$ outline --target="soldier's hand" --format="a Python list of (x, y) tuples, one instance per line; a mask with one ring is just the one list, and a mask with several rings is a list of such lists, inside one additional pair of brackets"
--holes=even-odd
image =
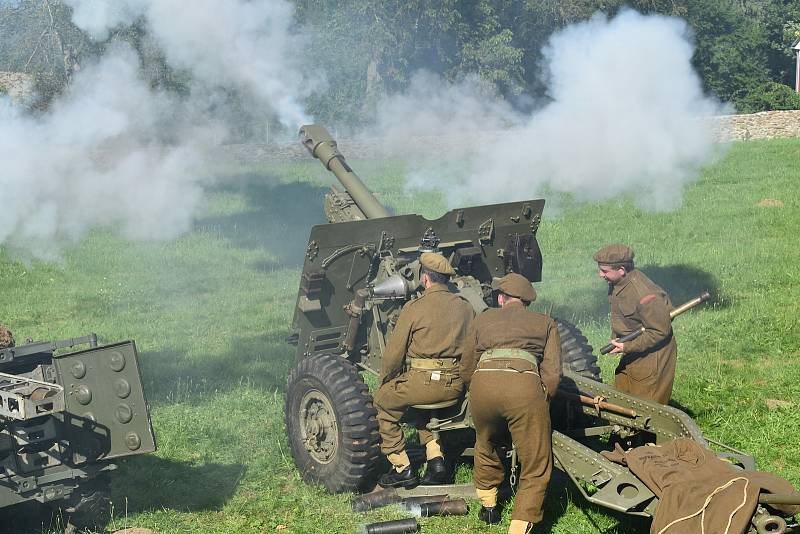
[(621, 343), (614, 339), (613, 339), (609, 341), (614, 347), (610, 352), (610, 354), (619, 354), (624, 353), (624, 343)]

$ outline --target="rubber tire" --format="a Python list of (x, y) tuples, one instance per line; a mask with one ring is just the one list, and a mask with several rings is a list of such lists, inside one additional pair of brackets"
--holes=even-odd
[(593, 348), (577, 326), (561, 319), (554, 318), (557, 325), (562, 347), (562, 369), (565, 371), (570, 371), (595, 381), (602, 382), (601, 371), (598, 365), (597, 356), (593, 354)]
[[(293, 458), (305, 482), (324, 486), (331, 493), (351, 492), (371, 489), (377, 477), (376, 469), (380, 464), (380, 435), (378, 431), (377, 415), (367, 386), (353, 364), (341, 356), (331, 355), (317, 355), (300, 360), (291, 372), (287, 381), (285, 405), (285, 425)], [(310, 389), (315, 389), (325, 395), (333, 410), (338, 424), (337, 451), (329, 463), (321, 463), (311, 455), (302, 442), (299, 404)]]

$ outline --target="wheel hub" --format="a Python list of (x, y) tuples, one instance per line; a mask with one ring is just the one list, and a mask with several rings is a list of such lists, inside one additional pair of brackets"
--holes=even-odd
[(311, 456), (319, 463), (328, 463), (335, 457), (338, 446), (338, 426), (334, 410), (327, 396), (319, 390), (313, 389), (307, 392), (301, 400), (299, 418), (303, 444)]

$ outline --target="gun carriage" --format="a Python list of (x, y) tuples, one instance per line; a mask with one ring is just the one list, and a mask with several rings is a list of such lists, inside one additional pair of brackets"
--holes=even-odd
[[(333, 186), (324, 203), (329, 223), (312, 227), (301, 277), (290, 342), (296, 346), (296, 363), (287, 381), (285, 423), (295, 463), (307, 482), (322, 485), (331, 492), (365, 491), (372, 488), (380, 461), (378, 428), (369, 390), (360, 373), (379, 374), (382, 354), (403, 304), (416, 296), (420, 286), (419, 253), (436, 248), (456, 267), (451, 289), (469, 301), (478, 314), (493, 302), (492, 281), (512, 271), (521, 274), (532, 282), (541, 282), (542, 258), (537, 237), (545, 200), (537, 199), (455, 209), (432, 221), (418, 215), (394, 215), (381, 205), (350, 167), (326, 129), (313, 124), (300, 129), (301, 142), (345, 187), (344, 192)], [(566, 474), (586, 500), (614, 511), (652, 518), (659, 501), (655, 494), (625, 466), (610, 461), (600, 454), (609, 437), (619, 441), (645, 432), (656, 445), (684, 436), (714, 450), (743, 469), (756, 469), (753, 457), (704, 437), (695, 422), (683, 411), (627, 395), (601, 382), (597, 359), (586, 339), (575, 326), (557, 318), (562, 343), (563, 379), (551, 406), (554, 465)], [(461, 400), (416, 408), (432, 412), (428, 429), (439, 434), (445, 444), (467, 456), (472, 454), (469, 396)], [(772, 510), (766, 501), (781, 502), (780, 496), (764, 496), (752, 520), (751, 532), (791, 532), (792, 524)], [(447, 494), (473, 497), (474, 490), (470, 484), (426, 487), (400, 491), (402, 496)], [(513, 449), (509, 453), (512, 475), (516, 459)], [(784, 496), (783, 501), (795, 502), (797, 497)]]

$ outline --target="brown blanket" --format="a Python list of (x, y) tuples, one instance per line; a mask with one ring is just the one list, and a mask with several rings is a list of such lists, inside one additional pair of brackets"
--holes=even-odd
[[(710, 450), (687, 438), (679, 438), (660, 446), (651, 445), (634, 448), (626, 452), (619, 448), (613, 452), (602, 452), (604, 456), (613, 461), (624, 464), (660, 499), (651, 527), (651, 534), (740, 534), (746, 531), (756, 508), (759, 492), (790, 494), (798, 493), (788, 481), (768, 473), (738, 470), (726, 461), (720, 459)], [(776, 509), (789, 516), (800, 512), (799, 506), (775, 505)]]

